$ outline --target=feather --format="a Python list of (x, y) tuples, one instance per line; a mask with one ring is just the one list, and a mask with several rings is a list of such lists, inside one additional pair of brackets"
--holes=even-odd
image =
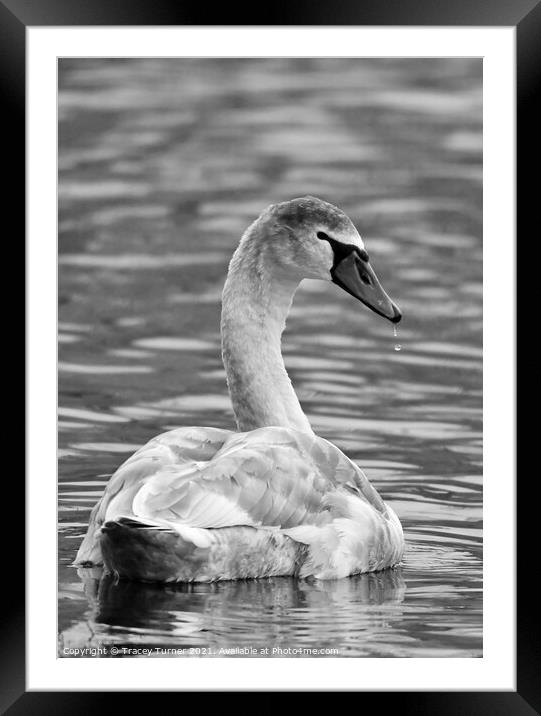
[(206, 428), (180, 428), (156, 437), (124, 463), (113, 476), (93, 514), (92, 529), (82, 546), (77, 559), (95, 557), (98, 543), (96, 535), (105, 522), (114, 522), (134, 528), (175, 533), (195, 548), (211, 549), (219, 532), (231, 528), (277, 531), (300, 545), (308, 545), (308, 552), (298, 573), (326, 578), (366, 570), (385, 561), (387, 552), (399, 558), (402, 547), (402, 535), (398, 520), (391, 516), (382, 500), (358, 467), (329, 442), (314, 435), (282, 427), (264, 427), (245, 433)]

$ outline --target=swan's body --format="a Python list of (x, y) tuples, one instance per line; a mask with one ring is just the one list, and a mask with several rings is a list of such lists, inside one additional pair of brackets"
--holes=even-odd
[(268, 208), (246, 232), (232, 260), (223, 294), (222, 321), (222, 345), (229, 389), (240, 432), (201, 427), (181, 428), (162, 434), (140, 449), (116, 471), (91, 515), (89, 529), (76, 557), (76, 564), (104, 564), (108, 570), (126, 578), (155, 581), (204, 581), (285, 575), (328, 579), (395, 566), (400, 560), (404, 549), (402, 529), (397, 516), (382, 500), (359, 468), (332, 444), (314, 434), (291, 385), (281, 355), (280, 340), (294, 292), (303, 277), (331, 279), (379, 313), (396, 322), (401, 318), (398, 310), (382, 290), (368, 262), (364, 246), (351, 221), (338, 208), (308, 196)]

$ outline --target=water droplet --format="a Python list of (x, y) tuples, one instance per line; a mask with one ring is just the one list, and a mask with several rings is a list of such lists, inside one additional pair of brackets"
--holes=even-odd
[[(397, 326), (395, 323), (393, 326), (393, 332), (394, 338), (397, 338), (398, 334)], [(394, 349), (396, 352), (400, 351), (402, 347), (401, 344), (395, 342)]]

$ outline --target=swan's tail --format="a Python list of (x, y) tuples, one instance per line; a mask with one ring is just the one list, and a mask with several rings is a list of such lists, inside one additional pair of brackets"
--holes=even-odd
[(208, 554), (208, 547), (197, 545), (193, 540), (184, 538), (179, 533), (165, 526), (154, 525), (122, 516), (114, 521), (107, 521), (100, 530), (100, 541), (103, 560), (107, 570), (124, 578), (156, 582), (181, 581), (191, 581), (198, 566), (205, 562)]
[(106, 569), (119, 577), (141, 581), (164, 582), (203, 582), (298, 574), (308, 548), (277, 530), (259, 529), (248, 526), (225, 527), (213, 529), (196, 528), (184, 525), (176, 526), (141, 521), (128, 517), (120, 517), (115, 520), (106, 522), (100, 532), (101, 548)]

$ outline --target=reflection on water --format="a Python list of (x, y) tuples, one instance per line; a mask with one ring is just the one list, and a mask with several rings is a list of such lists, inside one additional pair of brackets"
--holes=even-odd
[[(100, 580), (99, 570), (78, 570), (90, 608), (86, 633), (89, 644), (100, 642), (104, 633), (119, 649), (135, 642), (139, 646), (173, 648), (206, 648), (220, 656), (220, 649), (232, 649), (245, 647), (278, 649), (293, 644), (315, 649), (339, 647), (339, 654), (346, 656), (351, 652), (368, 654), (371, 648), (385, 652), (385, 645), (379, 644), (376, 635), (389, 619), (399, 619), (406, 586), (399, 569), (376, 574), (360, 575), (350, 579), (331, 582), (299, 581), (289, 578), (278, 578), (219, 583), (170, 586), (139, 584), (105, 577)], [(72, 643), (81, 644), (81, 624), (72, 633), (69, 629), (62, 634), (61, 647), (69, 649)], [(408, 638), (406, 629), (402, 643), (407, 646)]]
[[(213, 649), (253, 646), (333, 648), (342, 656), (479, 656), (482, 652), (482, 458), (481, 61), (472, 60), (61, 60), (59, 79), (59, 636), (61, 648), (103, 645)], [(233, 427), (219, 347), (220, 295), (228, 260), (243, 230), (268, 203), (309, 193), (339, 204), (357, 224), (384, 285), (405, 313), (396, 339), (391, 326), (330, 285), (306, 280), (297, 294), (284, 339), (285, 363), (314, 429), (357, 461), (403, 520), (408, 546), (402, 568), (326, 583), (281, 579), (171, 587), (115, 582), (95, 571), (70, 567), (93, 506), (118, 463), (155, 434), (185, 424)]]

